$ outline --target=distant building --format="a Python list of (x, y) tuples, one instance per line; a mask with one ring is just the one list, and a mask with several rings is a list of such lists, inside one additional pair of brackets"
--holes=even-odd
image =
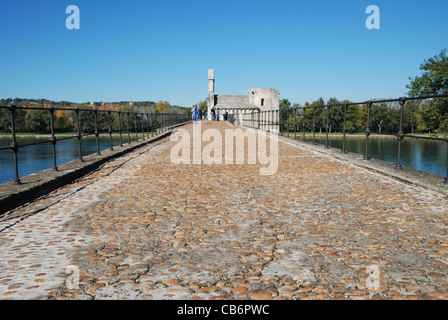
[(235, 116), (235, 124), (242, 124), (242, 120), (247, 120), (250, 116), (253, 120), (255, 114), (258, 118), (259, 111), (273, 111), (268, 113), (264, 113), (265, 116), (271, 117), (270, 121), (274, 121), (278, 117), (278, 113), (280, 101), (280, 93), (278, 90), (270, 88), (251, 88), (248, 95), (219, 95), (215, 94), (214, 89), (215, 78), (214, 69), (208, 69), (208, 96), (207, 100), (208, 104), (208, 119), (211, 120), (211, 110), (214, 106), (219, 112), (220, 121), (223, 119), (223, 115), (226, 111), (230, 114)]

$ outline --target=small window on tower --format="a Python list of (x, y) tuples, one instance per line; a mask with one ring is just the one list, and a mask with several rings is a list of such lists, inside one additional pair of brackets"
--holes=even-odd
[(261, 106), (264, 106), (264, 99), (261, 99)]

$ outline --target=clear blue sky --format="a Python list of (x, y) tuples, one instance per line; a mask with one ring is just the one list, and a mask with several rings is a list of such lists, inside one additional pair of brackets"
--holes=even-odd
[[(166, 100), (173, 104), (188, 106), (207, 98), (207, 69), (215, 69), (216, 80), (215, 89), (217, 94), (248, 94), (250, 87), (273, 88), (280, 90), (280, 96), (301, 104), (322, 97), (326, 100), (332, 97), (362, 101), (372, 98), (398, 97), (406, 94), (410, 76), (418, 76), (420, 63), (448, 47), (448, 0), (309, 0), (273, 1), (257, 0), (168, 0), (160, 1), (138, 0), (16, 0), (0, 2), (0, 37), (2, 48), (0, 52), (0, 98), (43, 98), (76, 102), (138, 100)], [(80, 8), (80, 30), (68, 30), (65, 25), (67, 6), (74, 4)], [(377, 5), (380, 10), (380, 30), (369, 30), (364, 26), (368, 16), (365, 12), (368, 5)]]

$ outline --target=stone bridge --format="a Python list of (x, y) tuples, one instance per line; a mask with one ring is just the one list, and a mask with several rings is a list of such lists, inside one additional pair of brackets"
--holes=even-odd
[[(345, 155), (283, 137), (278, 138), (278, 168), (274, 174), (260, 175), (261, 163), (225, 164), (173, 164), (171, 151), (177, 142), (166, 136), (106, 162), (99, 168), (62, 187), (0, 215), (0, 299), (349, 299), (446, 299), (448, 295), (448, 202), (445, 192), (428, 178), (422, 178), (408, 170), (395, 174), (379, 161), (364, 162), (355, 155)], [(200, 121), (202, 133), (212, 128), (223, 136), (226, 129), (236, 129), (225, 122)], [(174, 134), (193, 133), (194, 123), (175, 129)], [(247, 157), (247, 148), (234, 147), (234, 155), (242, 153)], [(276, 141), (275, 134), (265, 137), (270, 145)], [(205, 152), (208, 144), (203, 141), (200, 152)], [(265, 133), (257, 132), (258, 139)]]

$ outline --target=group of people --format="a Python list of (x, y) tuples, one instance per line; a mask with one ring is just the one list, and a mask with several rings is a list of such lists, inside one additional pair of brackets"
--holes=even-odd
[[(212, 107), (211, 112), (212, 117), (212, 121), (219, 121), (219, 109), (215, 109), (215, 107)], [(226, 121), (227, 121), (228, 117), (228, 113), (227, 110), (224, 114), (223, 112), (223, 120)]]
[(212, 117), (212, 121), (219, 121), (219, 110), (217, 109), (214, 108), (216, 107), (212, 107), (211, 112)]
[[(199, 108), (197, 104), (192, 108), (191, 113), (192, 111), (192, 119), (194, 123), (198, 123), (199, 122), (197, 121), (202, 119), (202, 112)], [(216, 109), (214, 106), (211, 110), (211, 115), (212, 121), (219, 121), (219, 109)], [(223, 115), (223, 120), (226, 121), (227, 121), (228, 117), (228, 112), (226, 111)]]

